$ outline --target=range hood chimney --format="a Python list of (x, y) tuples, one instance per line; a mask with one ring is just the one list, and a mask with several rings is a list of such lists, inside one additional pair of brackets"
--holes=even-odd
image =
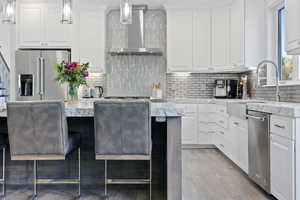
[(126, 47), (120, 48), (110, 49), (108, 53), (112, 55), (162, 55), (162, 49), (156, 48), (146, 48), (144, 42), (144, 14), (147, 10), (147, 6), (145, 5), (134, 5), (132, 8), (132, 24), (128, 24), (128, 36), (128, 46)]

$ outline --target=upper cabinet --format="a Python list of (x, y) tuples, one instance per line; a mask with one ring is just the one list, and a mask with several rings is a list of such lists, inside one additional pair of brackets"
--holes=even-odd
[(212, 66), (218, 67), (216, 66), (222, 67), (229, 66), (230, 64), (230, 12), (230, 8), (228, 7), (223, 7), (219, 8), (214, 8), (212, 11)]
[(300, 11), (299, 13), (300, 5), (300, 0), (287, 0), (285, 1), (286, 15), (286, 50), (288, 54), (295, 55), (299, 55), (300, 53)]
[(78, 54), (76, 59), (83, 63), (88, 62), (90, 63), (90, 67), (89, 71), (99, 73), (105, 73), (105, 39), (106, 7), (99, 4), (99, 2), (92, 0), (87, 4), (85, 0), (81, 0), (79, 3), (78, 21), (79, 23), (78, 27), (79, 29), (78, 34), (76, 39), (79, 43), (78, 42), (77, 48)]
[(169, 10), (167, 18), (167, 36), (168, 40), (167, 45), (168, 50), (167, 52), (168, 62), (168, 66), (169, 70), (180, 71), (193, 71), (193, 13), (189, 10)]
[(245, 10), (245, 0), (233, 0), (231, 3), (219, 6), (216, 6), (197, 9), (192, 8), (188, 9), (184, 8), (177, 8), (167, 7), (167, 47), (168, 72), (180, 71), (191, 72), (201, 72), (203, 71), (229, 69), (228, 68), (244, 66), (244, 48)]
[(61, 1), (54, 0), (49, 3), (24, 3), (21, 1), (18, 6), (17, 27), (17, 44), (18, 48), (71, 48), (71, 25), (65, 24), (61, 24)]
[(193, 62), (194, 70), (200, 70), (209, 66), (210, 66), (211, 62), (211, 11), (208, 9), (202, 9), (194, 11), (193, 32), (194, 39), (193, 46)]
[(245, 64), (245, 12), (245, 1), (243, 0), (237, 0), (231, 5), (230, 10), (230, 61), (230, 65), (237, 66), (244, 66)]

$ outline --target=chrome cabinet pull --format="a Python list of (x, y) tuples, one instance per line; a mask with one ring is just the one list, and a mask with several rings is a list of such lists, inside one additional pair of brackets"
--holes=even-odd
[(277, 124), (274, 124), (274, 126), (278, 128), (285, 129), (285, 126)]
[(40, 73), (41, 62), (41, 58), (39, 56), (37, 59), (37, 91), (39, 96), (41, 92), (40, 81), (41, 81), (40, 78), (41, 74)]
[(41, 75), (40, 73), (41, 79), (41, 83), (40, 88), (41, 86), (40, 93), (42, 95), (44, 95), (44, 88), (45, 90), (44, 85), (44, 79), (45, 73), (44, 75), (45, 66), (45, 62), (44, 58), (41, 58)]

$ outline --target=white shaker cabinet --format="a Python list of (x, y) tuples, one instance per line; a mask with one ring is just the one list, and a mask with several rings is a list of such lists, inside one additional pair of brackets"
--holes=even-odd
[(295, 155), (294, 150), (295, 146), (293, 141), (289, 139), (272, 134), (271, 135), (270, 147), (271, 163), (271, 192), (274, 196), (280, 200), (295, 200), (295, 186), (294, 182), (295, 172), (295, 161), (294, 159)]
[(79, 42), (78, 49), (78, 54), (79, 54), (77, 59), (82, 63), (89, 62), (90, 64), (89, 72), (105, 73), (105, 34), (106, 30), (105, 26), (106, 20), (106, 7), (101, 5), (95, 1), (91, 1), (87, 5), (86, 1), (80, 1), (79, 12), (79, 33), (78, 37)]
[(19, 23), (17, 23), (18, 41), (20, 47), (37, 47), (41, 46), (41, 44), (44, 38), (44, 34), (43, 23), (44, 25), (43, 17), (44, 19), (43, 12), (43, 6), (40, 4), (32, 4), (26, 5), (28, 4), (20, 5), (19, 16)]
[(168, 41), (167, 43), (168, 71), (192, 71), (193, 65), (193, 12), (190, 10), (177, 10), (169, 9), (167, 13), (167, 35)]
[(230, 8), (228, 7), (219, 7), (221, 8), (216, 8), (212, 9), (212, 66), (217, 67), (222, 67), (229, 66), (230, 64), (230, 31), (229, 33), (230, 27)]
[(193, 43), (193, 70), (201, 70), (206, 67), (206, 69), (210, 66), (211, 62), (211, 10), (209, 9), (200, 9), (202, 10), (197, 10), (194, 12), (193, 31), (194, 40)]
[(61, 2), (56, 0), (46, 3), (26, 3), (20, 2), (19, 6), (17, 18), (17, 46), (20, 48), (67, 48), (71, 47), (71, 25), (67, 24), (61, 24)]
[(182, 143), (185, 144), (197, 144), (198, 142), (197, 122), (197, 114), (195, 113), (188, 113), (183, 116), (182, 119)]
[(230, 8), (230, 64), (233, 66), (244, 66), (245, 64), (245, 43), (244, 45), (245, 37), (245, 0), (235, 0), (231, 7)]
[(48, 3), (45, 7), (44, 12), (44, 45), (48, 46), (59, 47), (70, 47), (71, 45), (71, 27), (72, 25), (60, 23), (61, 19), (61, 9), (62, 9), (60, 4), (56, 4), (52, 5)]
[(286, 50), (289, 54), (294, 55), (292, 54), (299, 55), (300, 53), (300, 11), (299, 13), (300, 7), (300, 0), (287, 0), (285, 1), (286, 15)]

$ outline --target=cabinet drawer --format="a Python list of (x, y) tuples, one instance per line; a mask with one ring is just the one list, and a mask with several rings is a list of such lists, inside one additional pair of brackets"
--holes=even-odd
[(216, 119), (216, 115), (213, 113), (209, 113), (203, 114), (205, 113), (199, 113), (198, 115), (198, 119), (199, 123), (215, 123)]
[(215, 105), (211, 104), (200, 104), (199, 103), (198, 108), (199, 113), (214, 113), (216, 112)]
[(248, 122), (247, 120), (243, 120), (235, 117), (230, 117), (229, 124), (230, 122), (230, 127), (233, 127), (246, 130), (247, 132), (248, 130)]
[(218, 114), (223, 115), (227, 115), (227, 107), (225, 106), (218, 105), (214, 105), (215, 107), (215, 112)]
[(203, 132), (214, 132), (216, 128), (215, 129), (215, 124), (213, 123), (202, 122), (198, 122), (198, 131)]
[(294, 140), (294, 128), (295, 120), (291, 118), (282, 117), (280, 116), (273, 115), (271, 116), (270, 125), (270, 130), (272, 134), (284, 137), (290, 139)]
[(216, 124), (224, 128), (228, 128), (228, 118), (224, 116), (217, 116), (216, 121), (214, 122), (218, 123)]
[(183, 109), (184, 111), (184, 113), (197, 113), (197, 104), (176, 104), (176, 107), (179, 108)]

